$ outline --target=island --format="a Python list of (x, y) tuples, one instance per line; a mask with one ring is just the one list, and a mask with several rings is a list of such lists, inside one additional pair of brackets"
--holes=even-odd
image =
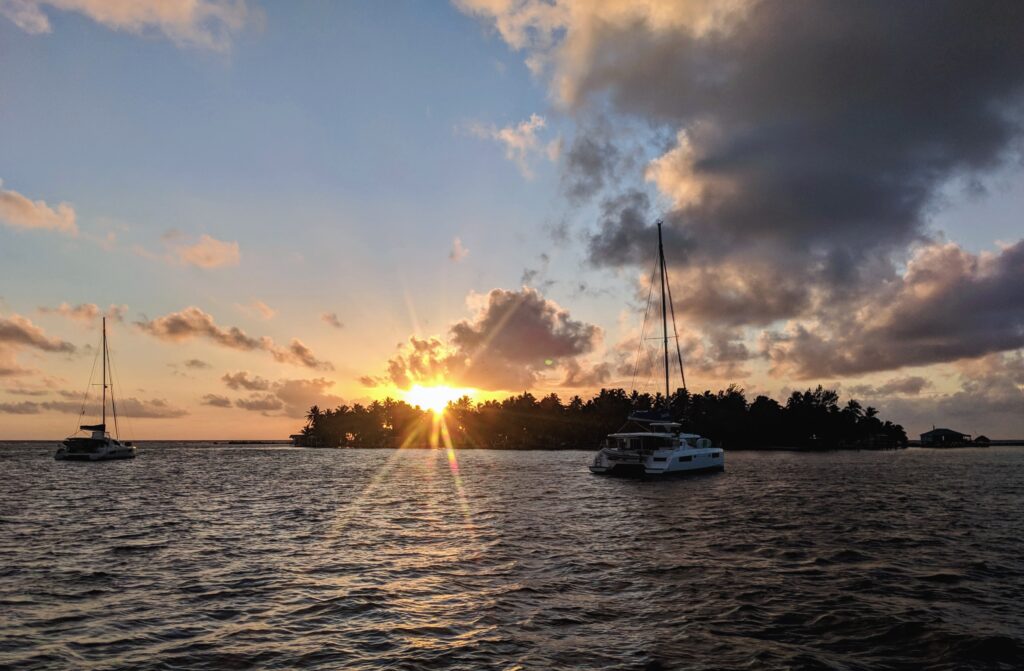
[[(341, 405), (333, 409), (310, 408), (303, 429), (292, 438), (300, 446), (375, 448), (449, 446), (463, 448), (510, 449), (597, 449), (608, 434), (617, 430), (631, 413), (665, 407), (664, 395), (633, 392), (617, 389), (603, 389), (587, 401), (576, 395), (565, 402), (554, 392), (539, 399), (528, 392), (506, 398), (474, 403), (467, 395), (449, 404), (442, 414), (390, 398), (368, 404)], [(695, 394), (681, 388), (671, 395), (668, 404), (672, 417), (683, 424), (683, 430), (705, 436), (724, 448), (825, 450), (842, 449), (894, 449), (907, 447), (907, 434), (901, 425), (879, 419), (877, 410), (852, 399), (841, 405), (838, 392), (821, 387), (793, 392), (784, 404), (762, 394), (749, 402), (742, 387), (732, 386), (725, 390)]]

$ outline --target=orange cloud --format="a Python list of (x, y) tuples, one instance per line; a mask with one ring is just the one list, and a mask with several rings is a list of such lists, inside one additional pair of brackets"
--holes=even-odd
[(0, 221), (15, 228), (53, 230), (71, 235), (77, 235), (76, 214), (72, 206), (64, 202), (52, 207), (42, 200), (33, 201), (14, 190), (2, 189), (3, 180), (0, 180)]
[(245, 0), (159, 0), (144, 2), (135, 2), (119, 0), (17, 0), (0, 4), (0, 12), (26, 32), (32, 34), (45, 34), (53, 31), (45, 8), (79, 13), (111, 29), (137, 34), (144, 34), (156, 29), (180, 46), (191, 46), (222, 51), (230, 46), (232, 37), (259, 13), (249, 8)]
[(147, 321), (136, 322), (136, 326), (145, 332), (167, 342), (181, 342), (197, 338), (203, 338), (223, 347), (243, 351), (263, 351), (269, 353), (277, 362), (325, 370), (333, 370), (333, 364), (318, 359), (309, 348), (297, 338), (293, 338), (288, 346), (279, 346), (268, 336), (256, 337), (250, 336), (238, 327), (223, 328), (216, 324), (212, 316), (197, 307), (191, 306), (183, 310)]

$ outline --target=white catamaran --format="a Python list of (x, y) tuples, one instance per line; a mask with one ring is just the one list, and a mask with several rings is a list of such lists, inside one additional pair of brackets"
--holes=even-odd
[[(658, 237), (658, 265), (661, 281), (661, 303), (665, 380), (665, 406), (664, 411), (633, 412), (623, 427), (608, 436), (604, 445), (595, 456), (589, 470), (597, 474), (647, 477), (724, 470), (724, 450), (712, 446), (711, 441), (696, 434), (681, 432), (682, 424), (671, 420), (670, 414), (668, 313), (667, 306), (671, 306), (671, 293), (662, 242), (661, 220), (657, 223)], [(681, 353), (676, 335), (677, 353), (684, 391), (686, 387)], [(674, 333), (675, 329), (674, 308), (671, 308)]]
[[(137, 450), (130, 441), (123, 442), (119, 439), (117, 425), (117, 412), (110, 369), (106, 329), (106, 317), (102, 321), (102, 384), (101, 421), (98, 425), (79, 425), (79, 431), (89, 432), (89, 435), (73, 435), (64, 440), (53, 457), (58, 460), (69, 460), (92, 461), (135, 458)], [(110, 388), (110, 401), (115, 430), (113, 438), (106, 428), (107, 389)], [(83, 401), (83, 416), (85, 406)]]

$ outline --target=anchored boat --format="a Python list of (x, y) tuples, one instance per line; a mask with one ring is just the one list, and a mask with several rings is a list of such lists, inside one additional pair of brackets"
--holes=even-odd
[[(107, 344), (106, 321), (105, 316), (102, 321), (102, 385), (101, 422), (97, 424), (79, 426), (79, 431), (64, 440), (53, 457), (58, 460), (69, 460), (92, 461), (135, 458), (137, 449), (130, 441), (122, 442), (118, 437), (116, 404), (110, 371), (109, 353)], [(113, 437), (107, 430), (106, 423), (107, 389), (110, 388), (110, 401), (115, 430)], [(79, 420), (84, 415), (85, 402)], [(88, 432), (86, 435), (78, 435), (79, 432)]]
[(657, 223), (658, 237), (658, 269), (660, 269), (663, 354), (665, 383), (665, 407), (662, 411), (633, 412), (623, 427), (609, 435), (590, 466), (591, 473), (640, 477), (669, 475), (724, 470), (724, 450), (713, 446), (711, 441), (696, 434), (682, 432), (682, 425), (672, 420), (670, 414), (668, 313), (671, 309), (680, 373), (684, 391), (686, 387), (682, 358), (677, 336), (662, 240), (662, 221)]

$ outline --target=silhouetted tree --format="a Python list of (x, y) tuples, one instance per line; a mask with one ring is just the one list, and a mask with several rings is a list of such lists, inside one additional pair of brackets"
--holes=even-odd
[[(600, 445), (608, 435), (622, 427), (630, 413), (668, 407), (671, 417), (682, 424), (684, 431), (703, 435), (726, 447), (760, 448), (779, 447), (818, 449), (903, 447), (908, 442), (903, 426), (878, 419), (876, 410), (851, 399), (841, 408), (837, 391), (821, 388), (794, 391), (783, 405), (762, 394), (749, 404), (742, 389), (734, 385), (715, 394), (708, 390), (696, 395), (679, 388), (666, 402), (663, 396), (605, 388), (587, 401), (576, 395), (565, 404), (554, 392), (539, 400), (528, 391), (499, 401), (491, 400), (474, 404), (468, 396), (449, 403), (443, 423), (454, 446), (508, 449), (552, 448), (587, 449)], [(378, 447), (418, 447), (443, 443), (439, 433), (440, 425), (428, 411), (388, 397), (365, 406), (358, 404), (325, 410), (313, 405), (307, 414), (303, 434), (316, 437), (315, 443), (327, 446)]]

